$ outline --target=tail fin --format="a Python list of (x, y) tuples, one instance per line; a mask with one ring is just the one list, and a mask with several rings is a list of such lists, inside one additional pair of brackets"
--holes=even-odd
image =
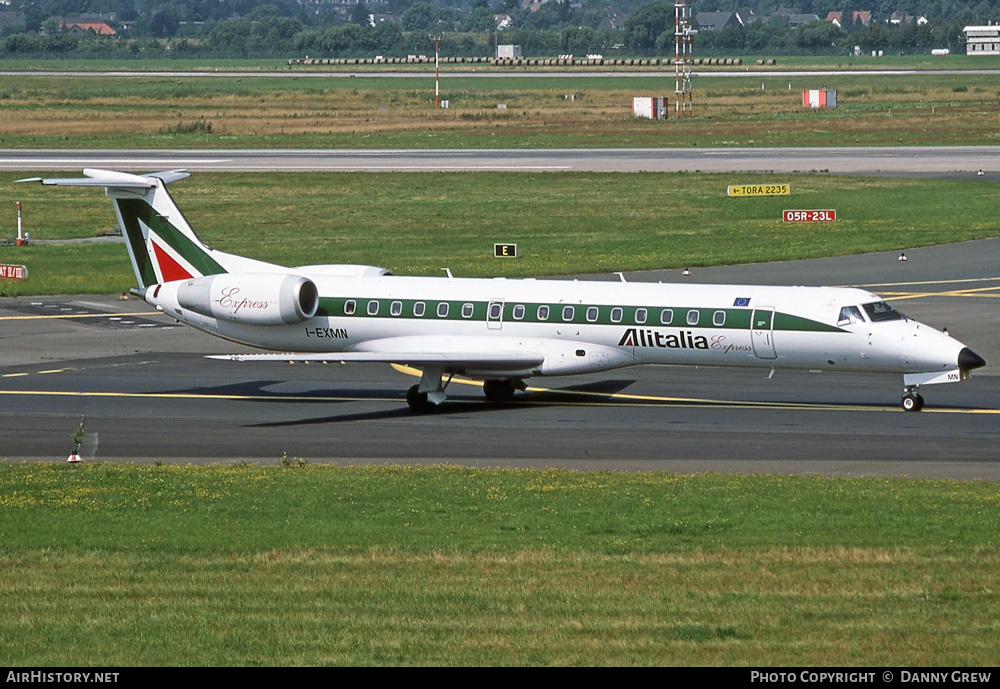
[(155, 284), (229, 272), (251, 270), (283, 270), (279, 267), (214, 250), (203, 243), (190, 226), (165, 188), (168, 183), (186, 178), (190, 175), (184, 169), (139, 175), (104, 170), (84, 169), (84, 178), (33, 178), (19, 181), (38, 181), (44, 185), (104, 187), (107, 195), (113, 202), (139, 286), (143, 288)]

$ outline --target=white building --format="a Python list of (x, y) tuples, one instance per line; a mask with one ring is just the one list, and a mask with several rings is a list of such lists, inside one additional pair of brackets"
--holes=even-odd
[(966, 49), (967, 55), (1000, 55), (1000, 25), (990, 25), (988, 26), (968, 26), (964, 27), (963, 31), (966, 37)]

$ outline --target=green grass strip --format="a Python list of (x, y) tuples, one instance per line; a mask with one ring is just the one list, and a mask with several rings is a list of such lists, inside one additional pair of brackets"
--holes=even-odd
[[(995, 236), (1000, 228), (995, 209), (1000, 192), (995, 185), (979, 182), (799, 175), (664, 173), (342, 173), (200, 173), (169, 187), (185, 216), (208, 245), (230, 252), (291, 266), (320, 263), (355, 263), (384, 266), (396, 274), (437, 275), (447, 266), (458, 276), (506, 276), (557, 275), (785, 260), (899, 249)], [(0, 262), (28, 265), (28, 281), (0, 281), (0, 294), (121, 293), (136, 282), (124, 246), (115, 244), (38, 244), (26, 248), (0, 247)], [(117, 227), (112, 205), (99, 190), (8, 184), (27, 173), (0, 174), (0, 183), (22, 200), (24, 229), (35, 239), (92, 238)], [(790, 197), (728, 198), (727, 184), (791, 183)], [(782, 209), (836, 209), (838, 221), (831, 223), (783, 223)], [(517, 259), (493, 258), (495, 242), (518, 244)], [(8, 227), (17, 227), (13, 203), (6, 210)]]
[(998, 658), (1000, 495), (995, 484), (934, 481), (513, 470), (313, 465), (292, 459), (278, 467), (0, 464), (0, 662), (9, 665), (704, 665), (996, 665)]

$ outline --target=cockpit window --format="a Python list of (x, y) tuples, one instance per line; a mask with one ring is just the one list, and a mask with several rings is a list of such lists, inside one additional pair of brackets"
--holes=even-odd
[(897, 320), (907, 320), (902, 314), (883, 301), (884, 302), (876, 302), (862, 305), (865, 311), (872, 322), (877, 322)]
[(857, 323), (863, 323), (864, 319), (858, 306), (846, 306), (841, 309), (838, 319), (838, 326), (842, 326)]

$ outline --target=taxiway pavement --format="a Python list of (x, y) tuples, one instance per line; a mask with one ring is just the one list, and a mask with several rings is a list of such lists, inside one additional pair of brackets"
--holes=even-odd
[(197, 171), (497, 171), (701, 172), (819, 173), (950, 179), (978, 179), (985, 182), (1000, 182), (1000, 146), (963, 146), (955, 147), (709, 148), (500, 150), (481, 149), (377, 150), (98, 150), (0, 149), (0, 170), (76, 170), (91, 167), (140, 172), (180, 168)]
[(486, 404), (476, 384), (453, 383), (448, 402), (436, 413), (412, 416), (405, 405), (405, 390), (415, 379), (385, 365), (237, 363), (204, 359), (205, 355), (239, 348), (172, 322), (137, 300), (119, 301), (106, 297), (18, 298), (0, 302), (0, 459), (66, 461), (73, 432), (84, 418), (86, 434), (81, 453), (85, 460), (154, 462), (276, 462), (284, 454), (317, 462), (455, 463), (476, 466), (556, 466), (580, 469), (804, 473), (830, 475), (913, 476), (1000, 480), (1000, 377), (993, 371), (1000, 358), (1000, 310), (995, 305), (1000, 289), (1000, 239), (907, 251), (904, 263), (895, 252), (817, 260), (696, 270), (690, 278), (673, 271), (628, 275), (628, 279), (775, 284), (859, 284), (890, 297), (905, 314), (949, 331), (988, 360), (967, 382), (926, 388), (927, 408), (921, 413), (902, 413), (900, 376), (798, 372), (699, 368), (641, 367), (581, 377), (532, 380), (537, 387), (504, 407)]

